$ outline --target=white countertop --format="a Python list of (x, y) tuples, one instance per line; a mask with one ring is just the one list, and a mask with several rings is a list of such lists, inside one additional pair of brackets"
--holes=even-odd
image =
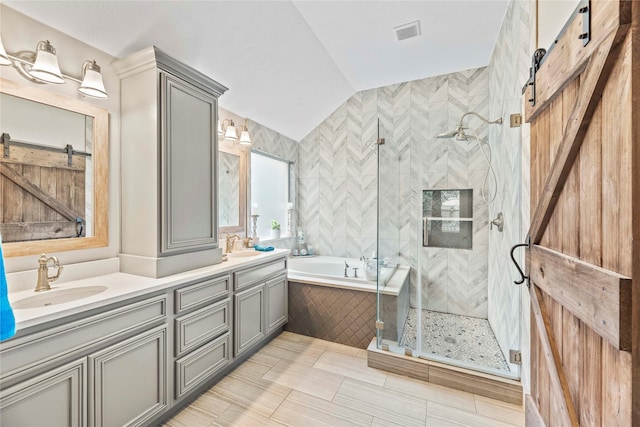
[[(152, 278), (117, 272), (68, 282), (57, 285), (53, 282), (52, 289), (61, 289), (80, 288), (90, 286), (106, 286), (106, 290), (98, 294), (73, 301), (43, 307), (13, 310), (16, 322), (16, 330), (20, 330), (68, 316), (77, 314), (128, 299), (169, 288), (176, 285), (209, 277), (252, 266), (287, 255), (290, 251), (283, 249), (276, 249), (273, 251), (261, 253), (255, 256), (231, 258), (224, 262), (218, 264), (160, 278)], [(32, 290), (10, 292), (8, 296), (11, 303), (35, 295), (46, 294), (47, 290), (43, 293), (37, 293)]]

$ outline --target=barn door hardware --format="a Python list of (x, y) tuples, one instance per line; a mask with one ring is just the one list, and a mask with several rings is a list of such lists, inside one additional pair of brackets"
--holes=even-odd
[(72, 146), (68, 144), (65, 148), (52, 147), (44, 145), (20, 141), (16, 140), (12, 140), (8, 133), (2, 133), (0, 140), (3, 145), (3, 155), (6, 159), (10, 158), (10, 146), (20, 146), (28, 148), (58, 152), (67, 154), (68, 160), (68, 165), (72, 167), (72, 156), (77, 155), (88, 157), (92, 157), (91, 153), (82, 151), (74, 150)]
[(582, 40), (583, 47), (589, 43), (590, 39), (590, 7), (589, 2), (584, 6), (579, 8), (579, 13), (582, 14), (582, 33), (577, 37)]
[(2, 132), (1, 139), (4, 148), (3, 150), (3, 154), (4, 158), (9, 158), (10, 146), (10, 138), (9, 134), (3, 133)]
[(527, 237), (527, 242), (522, 244), (517, 244), (512, 247), (510, 251), (510, 256), (512, 261), (516, 267), (521, 276), (521, 280), (514, 281), (514, 284), (519, 285), (523, 283), (527, 280), (527, 287), (529, 287), (529, 277), (525, 275), (522, 269), (516, 259), (515, 260), (514, 252), (517, 248), (521, 247), (525, 247), (529, 248), (530, 244), (529, 237)]
[(530, 76), (527, 82), (523, 91), (524, 92), (528, 89), (530, 90), (530, 94), (528, 98), (529, 103), (534, 106), (536, 101), (535, 96), (535, 77), (536, 73), (540, 67), (541, 62), (543, 58), (546, 53), (545, 49), (540, 48), (535, 51), (532, 57), (532, 64), (530, 68)]

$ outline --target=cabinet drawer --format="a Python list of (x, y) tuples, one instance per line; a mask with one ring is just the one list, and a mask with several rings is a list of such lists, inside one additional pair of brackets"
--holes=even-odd
[(102, 345), (111, 338), (143, 327), (150, 326), (166, 318), (166, 311), (167, 299), (166, 295), (160, 295), (86, 318), (82, 319), (48, 330), (7, 342), (0, 351), (0, 357), (2, 361), (2, 380), (4, 381), (30, 368), (38, 369), (45, 363), (50, 360), (81, 353), (84, 347)]
[(175, 352), (178, 357), (205, 342), (228, 330), (230, 321), (230, 300), (228, 298), (213, 305), (198, 310), (194, 312), (176, 319), (175, 338), (176, 345)]
[(195, 283), (175, 290), (175, 310), (176, 314), (180, 314), (185, 311), (191, 309), (204, 306), (220, 298), (228, 295), (230, 290), (230, 277), (227, 275), (219, 277), (213, 278)]
[(176, 381), (175, 386), (175, 392), (176, 400), (194, 388), (210, 379), (212, 375), (227, 365), (230, 359), (230, 334), (227, 333), (216, 340), (203, 346), (175, 362)]
[(234, 281), (235, 291), (238, 291), (247, 288), (256, 283), (264, 280), (278, 273), (285, 273), (287, 268), (286, 263), (286, 259), (281, 259), (274, 262), (260, 265), (244, 270), (234, 272)]

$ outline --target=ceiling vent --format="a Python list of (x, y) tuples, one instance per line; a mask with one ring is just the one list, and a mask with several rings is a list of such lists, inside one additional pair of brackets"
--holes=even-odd
[(394, 27), (397, 37), (398, 41), (407, 39), (421, 35), (420, 26), (420, 21), (414, 21), (409, 23), (395, 27)]

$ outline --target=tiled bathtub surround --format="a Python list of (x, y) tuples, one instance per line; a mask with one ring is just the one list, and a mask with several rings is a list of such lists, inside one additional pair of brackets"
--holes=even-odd
[[(423, 307), (483, 318), (487, 318), (487, 254), (488, 214), (486, 204), (479, 195), (486, 166), (476, 144), (435, 138), (436, 134), (454, 129), (464, 113), (472, 110), (488, 116), (488, 69), (484, 67), (359, 92), (352, 96), (330, 116), (301, 141), (299, 148), (299, 224), (305, 231), (309, 240), (314, 240), (318, 253), (349, 257), (369, 256), (376, 248), (377, 222), (377, 166), (380, 161), (380, 257), (395, 257), (399, 263), (412, 266), (412, 302), (415, 307), (417, 257), (421, 255)], [(457, 250), (421, 247), (422, 189), (474, 188), (474, 221), (473, 250)], [(487, 126), (472, 118), (470, 125), (478, 128), (480, 137), (487, 138)], [(380, 120), (380, 134), (385, 140), (377, 156), (375, 143)]]
[(371, 292), (364, 292), (300, 283), (289, 280), (289, 321), (285, 326), (285, 330), (295, 333), (318, 338), (362, 349), (366, 349), (375, 334), (376, 304), (376, 294)]

